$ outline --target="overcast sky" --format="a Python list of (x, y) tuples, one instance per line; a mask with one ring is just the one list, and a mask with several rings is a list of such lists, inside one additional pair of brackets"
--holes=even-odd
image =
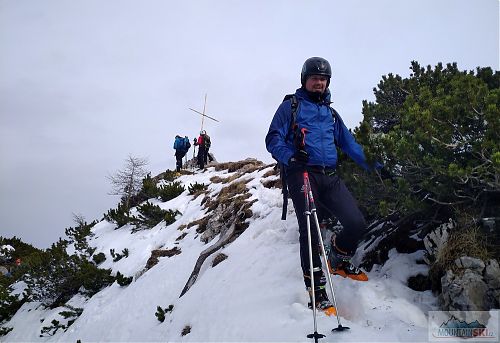
[(499, 69), (499, 0), (361, 0), (327, 1), (219, 0), (215, 1), (119, 0), (0, 0), (0, 236), (15, 236), (44, 249), (63, 235), (66, 227), (73, 226), (72, 213), (82, 214), (90, 222), (117, 205), (119, 198), (108, 195), (111, 187), (105, 176), (122, 168), (128, 154), (149, 158), (152, 175), (175, 167), (173, 139), (176, 134), (187, 135), (192, 139), (200, 130), (201, 121), (188, 107), (202, 111), (204, 96), (208, 93), (206, 113), (219, 119), (220, 123), (205, 121), (205, 128), (212, 139), (212, 150), (219, 161), (234, 161), (250, 157), (272, 162), (263, 142), (271, 119), (283, 96), (300, 87), (300, 70), (305, 59), (320, 55), (330, 61), (333, 71), (331, 88), (334, 105), (351, 129), (360, 123), (362, 99), (374, 100), (372, 90), (384, 75), (392, 72), (408, 77), (411, 60), (418, 60), (422, 65), (457, 62), (460, 69), (471, 70), (480, 65)]

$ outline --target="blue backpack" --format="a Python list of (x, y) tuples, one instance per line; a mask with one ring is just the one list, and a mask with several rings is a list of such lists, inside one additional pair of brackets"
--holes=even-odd
[(191, 145), (191, 144), (188, 137), (186, 135), (183, 139), (183, 148), (186, 152), (190, 149)]
[(181, 148), (183, 145), (183, 138), (179, 136), (176, 136), (175, 139), (173, 148), (176, 150), (182, 149)]
[(176, 150), (185, 151), (187, 152), (191, 146), (190, 142), (188, 137), (186, 136), (183, 138), (179, 136), (176, 136), (175, 138), (174, 145), (174, 149)]

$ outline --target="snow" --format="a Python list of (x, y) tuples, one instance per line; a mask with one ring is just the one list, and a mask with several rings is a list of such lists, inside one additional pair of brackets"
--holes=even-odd
[(10, 245), (1, 245), (0, 248), (0, 257), (2, 257), (6, 255), (6, 254), (10, 252), (15, 251), (14, 247), (13, 247)]
[[(162, 222), (152, 229), (131, 233), (129, 227), (116, 228), (114, 224), (103, 221), (94, 226), (90, 245), (107, 256), (101, 267), (136, 278), (130, 285), (122, 287), (115, 283), (88, 299), (79, 295), (70, 300), (69, 305), (84, 308), (83, 313), (66, 332), (59, 330), (51, 337), (40, 337), (40, 330), (54, 319), (65, 321), (59, 314), (65, 308), (45, 309), (37, 303), (25, 303), (11, 321), (3, 325), (14, 328), (1, 342), (148, 342), (172, 341), (179, 342), (308, 342), (306, 335), (313, 332), (312, 311), (307, 308), (308, 297), (303, 284), (300, 266), (297, 220), (290, 203), (286, 222), (281, 220), (282, 196), (279, 189), (265, 189), (261, 181), (270, 167), (243, 176), (234, 182), (245, 178), (253, 200), (258, 199), (252, 206), (253, 217), (248, 220), (249, 226), (241, 236), (220, 250), (229, 258), (212, 268), (213, 255), (205, 261), (196, 282), (183, 297), (179, 296), (192, 271), (200, 252), (216, 242), (217, 238), (205, 245), (201, 242), (195, 226), (181, 232), (177, 228), (207, 215), (201, 205), (203, 195), (195, 198), (186, 191), (178, 197), (167, 202), (154, 201), (164, 209), (179, 210), (182, 214), (176, 222), (166, 227)], [(368, 273), (370, 280), (366, 282), (357, 282), (334, 275), (333, 279), (342, 326), (349, 326), (352, 330), (332, 334), (331, 329), (338, 327), (337, 318), (318, 313), (318, 332), (327, 336), (319, 342), (403, 342), (428, 341), (427, 312), (437, 309), (437, 299), (429, 292), (417, 292), (405, 286), (408, 276), (427, 273), (427, 266), (415, 263), (422, 258), (423, 252), (401, 254), (392, 249), (389, 254), (389, 260), (382, 266), (377, 265)], [(209, 193), (213, 196), (228, 184), (210, 183), (213, 176), (227, 177), (235, 174), (208, 168), (205, 172), (182, 176), (177, 179), (186, 187), (194, 182), (209, 184)], [(177, 256), (160, 258), (159, 263), (147, 271), (143, 270), (153, 249), (170, 249), (177, 246), (183, 252)], [(155, 316), (157, 306), (164, 308), (174, 304), (173, 312), (166, 314), (166, 322), (160, 323)], [(114, 263), (110, 255), (110, 248), (119, 254), (126, 247), (130, 255)], [(184, 337), (180, 334), (188, 324), (192, 331)], [(188, 233), (184, 240), (176, 241), (182, 232)]]

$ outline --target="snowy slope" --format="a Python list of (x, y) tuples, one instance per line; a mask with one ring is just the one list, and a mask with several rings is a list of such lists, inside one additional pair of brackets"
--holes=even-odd
[[(156, 201), (163, 209), (178, 209), (183, 215), (172, 225), (164, 227), (161, 223), (154, 228), (132, 234), (126, 227), (116, 230), (114, 225), (103, 220), (93, 228), (94, 236), (89, 243), (107, 255), (107, 260), (100, 266), (136, 278), (129, 286), (122, 287), (115, 283), (89, 299), (77, 296), (70, 301), (70, 305), (84, 308), (83, 313), (66, 332), (59, 331), (52, 337), (39, 337), (41, 328), (49, 325), (53, 319), (63, 319), (58, 314), (62, 309), (47, 310), (34, 303), (25, 304), (6, 326), (15, 328), (1, 341), (10, 342), (124, 342), (184, 341), (188, 342), (255, 341), (300, 342), (311, 341), (305, 336), (313, 331), (312, 311), (307, 308), (308, 298), (303, 285), (300, 267), (297, 223), (291, 202), (286, 222), (280, 220), (282, 200), (280, 190), (264, 188), (262, 178), (272, 167), (241, 176), (250, 181), (246, 184), (253, 196), (248, 200), (258, 199), (252, 206), (253, 216), (249, 221), (250, 225), (242, 235), (221, 250), (229, 258), (212, 268), (213, 255), (207, 259), (194, 285), (183, 297), (179, 296), (200, 253), (216, 240), (203, 245), (194, 227), (183, 230), (188, 233), (184, 240), (176, 241), (182, 232), (176, 228), (206, 216), (201, 205), (202, 195), (195, 199), (186, 191), (175, 199), (164, 203)], [(388, 262), (383, 266), (376, 266), (369, 274), (370, 282), (355, 282), (337, 277), (333, 277), (342, 325), (351, 327), (350, 331), (332, 334), (331, 329), (337, 327), (337, 320), (320, 313), (318, 317), (318, 332), (328, 335), (321, 342), (353, 342), (428, 341), (426, 311), (437, 309), (436, 300), (430, 292), (416, 292), (404, 285), (409, 276), (427, 272), (425, 266), (414, 263), (421, 258), (421, 253), (402, 254), (392, 251)], [(210, 168), (203, 173), (182, 176), (178, 178), (186, 187), (194, 182), (210, 184), (209, 191), (213, 196), (225, 185), (208, 181), (214, 176), (228, 177), (231, 173)], [(179, 255), (161, 258), (159, 263), (141, 275), (152, 250), (161, 248), (170, 249), (177, 246), (183, 251)], [(157, 306), (164, 308), (171, 304), (175, 307), (167, 316), (162, 324), (154, 316)], [(124, 248), (129, 248), (129, 257), (114, 263), (109, 255), (110, 248), (119, 253)], [(191, 326), (191, 332), (183, 337), (181, 333), (186, 326)]]

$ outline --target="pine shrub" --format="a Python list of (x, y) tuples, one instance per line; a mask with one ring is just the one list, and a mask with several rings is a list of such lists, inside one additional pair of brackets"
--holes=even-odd
[(91, 232), (91, 228), (97, 224), (97, 221), (93, 221), (92, 223), (88, 224), (82, 221), (77, 227), (70, 227), (65, 229), (65, 233), (68, 238), (68, 242), (74, 245), (76, 251), (80, 254), (87, 256), (91, 256), (95, 249), (90, 247), (87, 239), (95, 235)]
[(118, 227), (122, 227), (122, 226), (127, 224), (132, 221), (133, 221), (133, 217), (130, 216), (127, 210), (125, 205), (123, 203), (119, 203), (117, 209), (112, 209), (108, 210), (108, 213), (104, 215), (104, 217), (107, 221), (115, 223)]
[[(8, 322), (12, 317), (22, 305), (26, 301), (23, 299), (19, 299), (17, 296), (11, 295), (12, 289), (9, 284), (10, 280), (4, 276), (0, 276), (0, 323)], [(0, 336), (2, 335), (0, 330)]]
[(167, 169), (162, 175), (164, 180), (170, 182), (174, 181), (177, 176), (177, 175), (176, 171), (169, 170)]
[(154, 205), (149, 202), (147, 202), (142, 205), (138, 206), (137, 209), (139, 213), (138, 217), (135, 218), (135, 231), (146, 228), (151, 228), (155, 226), (162, 221), (165, 214), (165, 211), (161, 209), (158, 205)]
[(42, 327), (40, 337), (46, 337), (53, 336), (59, 329), (63, 329), (66, 327), (59, 322), (59, 321), (54, 319), (54, 320), (51, 321), (52, 326)]
[(158, 197), (159, 193), (159, 191), (156, 185), (156, 182), (151, 176), (149, 172), (146, 177), (143, 180), (143, 186), (140, 192), (141, 195), (146, 199), (154, 198)]
[(200, 193), (207, 190), (209, 186), (202, 183), (195, 182), (194, 184), (190, 184), (188, 187), (189, 194), (192, 195), (197, 194), (195, 193)]
[(130, 284), (132, 282), (133, 278), (132, 276), (128, 277), (126, 277), (122, 274), (119, 272), (117, 272), (116, 277), (116, 279), (117, 283), (121, 286), (126, 286)]
[(448, 219), (466, 213), (472, 216), (481, 208), (481, 195), (486, 191), (497, 191), (500, 186), (498, 175), (499, 165), (497, 157), (500, 153), (499, 135), (500, 121), (500, 72), (478, 67), (476, 71), (460, 71), (456, 63), (444, 65), (439, 63), (435, 66), (421, 67), (418, 62), (412, 61), (410, 78), (392, 74), (384, 76), (374, 91), (376, 102), (363, 101), (363, 122), (355, 131), (356, 139), (363, 147), (369, 161), (380, 161), (392, 179), (382, 181), (376, 173), (366, 174), (342, 153), (339, 157), (339, 172), (363, 207), (373, 216), (383, 216), (389, 213), (399, 212), (404, 215), (420, 212), (431, 221)]
[(88, 261), (84, 260), (80, 262), (74, 282), (76, 291), (86, 296), (90, 297), (97, 293), (102, 289), (110, 285), (114, 282), (115, 278), (111, 274), (111, 269), (102, 269), (98, 268), (93, 264)]
[(157, 310), (155, 314), (155, 315), (160, 322), (164, 322), (166, 317), (166, 313), (169, 313), (173, 311), (174, 305), (170, 304), (167, 308), (164, 309), (160, 307), (162, 306), (157, 306)]
[(159, 306), (157, 306), (157, 310), (155, 314), (156, 318), (157, 316), (158, 321), (163, 322), (164, 322), (165, 318), (165, 311)]
[(181, 215), (181, 212), (177, 210), (174, 211), (169, 209), (165, 211), (164, 219), (165, 223), (166, 226), (170, 225), (176, 221), (176, 217), (177, 215)]
[(42, 327), (40, 337), (52, 336), (60, 329), (66, 331), (75, 321), (83, 312), (83, 308), (76, 308), (69, 305), (63, 305), (67, 310), (59, 312), (60, 317), (61, 316), (68, 321), (64, 324), (59, 321), (55, 319), (51, 321), (51, 326), (46, 327)]
[(154, 205), (148, 202), (138, 207), (139, 216), (135, 217), (134, 218), (135, 229), (133, 229), (133, 233), (142, 229), (149, 229), (157, 225), (162, 221), (165, 221), (166, 225), (169, 225), (176, 221), (175, 217), (179, 214), (182, 214), (178, 210), (174, 211), (170, 210), (162, 210), (158, 205)]
[(66, 251), (68, 241), (61, 240), (52, 245), (49, 249), (31, 254), (24, 259), (20, 269), (22, 276), (20, 279), (26, 283), (27, 287), (26, 291), (27, 301), (39, 301), (43, 304), (48, 307), (54, 308), (63, 304), (69, 300), (73, 296), (78, 293), (91, 296), (115, 281), (111, 275), (111, 271), (97, 268), (95, 264), (89, 261), (84, 257), (76, 255), (68, 255)]
[(110, 249), (110, 253), (113, 259), (113, 262), (116, 262), (120, 260), (125, 257), (126, 259), (129, 255), (129, 251), (128, 248), (124, 248), (121, 254), (115, 252), (115, 249)]
[(13, 328), (11, 327), (0, 327), (0, 337), (3, 336), (7, 335), (9, 332), (13, 330)]
[(124, 256), (120, 254), (115, 252), (115, 249), (110, 249), (110, 255), (112, 256), (113, 260), (113, 262), (116, 262), (122, 259), (123, 257)]
[(159, 187), (159, 195), (162, 201), (168, 201), (175, 198), (181, 194), (183, 191), (184, 193), (185, 188), (181, 183), (177, 181), (173, 181)]
[(68, 319), (65, 330), (74, 323), (74, 322), (83, 312), (83, 308), (76, 308), (72, 306), (68, 305), (63, 306), (69, 310), (59, 312), (59, 316), (60, 315), (66, 319)]
[(102, 263), (106, 260), (106, 255), (102, 252), (95, 255), (93, 255), (92, 259), (96, 265), (98, 265)]

